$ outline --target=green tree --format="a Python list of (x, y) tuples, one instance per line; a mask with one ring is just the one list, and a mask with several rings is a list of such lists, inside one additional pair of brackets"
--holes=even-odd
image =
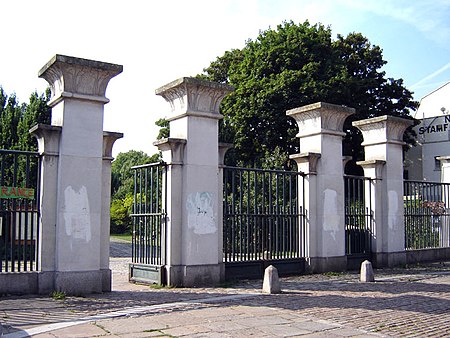
[(279, 151), (292, 154), (298, 152), (297, 126), (294, 120), (285, 115), (286, 110), (320, 101), (357, 108), (357, 113), (346, 121), (344, 128), (346, 132), (344, 151), (345, 155), (352, 155), (354, 159), (362, 159), (361, 135), (351, 125), (351, 121), (385, 114), (408, 117), (410, 109), (415, 109), (417, 103), (412, 100), (412, 93), (403, 86), (403, 81), (387, 78), (381, 68), (387, 62), (383, 60), (381, 48), (370, 44), (367, 38), (358, 33), (351, 33), (345, 37), (338, 34), (336, 41), (331, 38), (331, 29), (320, 24), (310, 25), (307, 21), (299, 25), (286, 21), (275, 29), (269, 29), (260, 33), (256, 40), (248, 40), (244, 48), (228, 51), (209, 65), (199, 77), (232, 85), (236, 89), (222, 101), (221, 110), (224, 118), (220, 125), (220, 137), (222, 141), (233, 142), (235, 147), (234, 155), (229, 159), (233, 164), (259, 166), (268, 161), (263, 159)]
[(22, 113), (22, 116), (18, 124), (18, 149), (23, 150), (28, 150), (33, 151), (37, 150), (37, 143), (35, 139), (28, 131), (36, 124), (51, 124), (51, 108), (47, 104), (50, 99), (51, 92), (49, 87), (46, 92), (40, 95), (36, 91), (30, 95), (29, 101)]
[(157, 126), (161, 128), (160, 129), (157, 138), (158, 140), (166, 138), (168, 138), (170, 133), (170, 128), (169, 121), (163, 118), (160, 119), (155, 122), (156, 127)]
[(132, 221), (130, 215), (132, 211), (133, 199), (133, 193), (127, 195), (122, 199), (113, 199), (111, 205), (110, 213), (111, 227), (111, 233), (123, 233), (130, 232), (130, 229)]
[(1, 108), (0, 117), (0, 147), (3, 149), (17, 149), (18, 139), (18, 135), (17, 131), (20, 118), (22, 114), (23, 107), (20, 106), (15, 94), (7, 96), (4, 92), (2, 88), (0, 88), (0, 103), (2, 104)]
[(26, 150), (33, 151), (37, 151), (37, 143), (33, 137), (29, 134), (29, 129), (37, 123), (50, 124), (51, 109), (46, 105), (50, 98), (50, 88), (45, 93), (40, 95), (36, 92), (31, 94), (28, 105), (24, 103), (20, 104), (15, 94), (7, 95), (0, 85), (0, 148), (5, 149)]
[(112, 182), (111, 186), (112, 190), (112, 199), (124, 199), (128, 194), (133, 194), (134, 184), (134, 176), (131, 167), (139, 165), (158, 162), (160, 159), (160, 154), (155, 154), (150, 156), (142, 151), (131, 150), (124, 153), (119, 153), (112, 163)]

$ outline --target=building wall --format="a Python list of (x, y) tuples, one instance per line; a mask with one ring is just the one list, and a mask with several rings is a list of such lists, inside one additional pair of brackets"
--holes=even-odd
[(405, 160), (405, 168), (408, 173), (408, 179), (413, 180), (422, 180), (440, 182), (440, 163), (435, 159), (440, 156), (450, 156), (450, 82), (430, 93), (421, 100), (419, 107), (414, 117), (421, 122), (414, 128), (417, 134), (417, 146), (412, 148), (407, 152)]

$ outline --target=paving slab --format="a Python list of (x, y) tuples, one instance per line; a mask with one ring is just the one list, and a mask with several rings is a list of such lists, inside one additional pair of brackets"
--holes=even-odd
[(0, 297), (0, 321), (2, 333), (7, 338), (32, 336), (37, 337), (165, 337), (173, 336), (184, 337), (412, 337), (450, 337), (450, 263), (433, 264), (409, 267), (405, 269), (375, 270), (375, 283), (360, 283), (358, 273), (328, 274), (281, 278), (282, 294), (262, 294), (262, 280), (241, 282), (226, 288), (170, 288), (156, 289), (149, 286), (130, 284), (127, 280), (128, 257), (111, 257), (113, 275), (113, 292), (82, 297), (69, 297), (59, 301), (47, 296)]

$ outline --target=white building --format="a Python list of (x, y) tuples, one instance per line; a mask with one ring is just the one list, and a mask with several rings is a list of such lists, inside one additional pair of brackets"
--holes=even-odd
[(417, 134), (417, 145), (409, 150), (406, 155), (405, 164), (406, 178), (412, 180), (426, 180), (432, 182), (440, 182), (441, 178), (440, 164), (439, 157), (444, 156), (450, 156), (450, 82), (449, 82), (422, 98), (418, 109), (415, 114), (416, 119), (422, 122), (414, 128)]

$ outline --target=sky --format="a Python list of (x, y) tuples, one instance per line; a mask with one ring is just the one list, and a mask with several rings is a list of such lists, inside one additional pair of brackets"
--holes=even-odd
[(151, 155), (158, 151), (153, 145), (158, 132), (155, 121), (169, 115), (170, 105), (154, 93), (156, 89), (178, 78), (198, 74), (213, 61), (228, 50), (244, 47), (247, 39), (255, 39), (260, 31), (275, 27), (284, 21), (320, 23), (331, 27), (335, 39), (337, 34), (346, 35), (351, 32), (361, 32), (373, 44), (381, 47), (387, 64), (384, 68), (387, 77), (402, 78), (406, 87), (414, 92), (414, 98), (418, 101), (427, 94), (450, 81), (450, 0), (238, 0), (120, 0), (79, 0), (75, 1), (55, 0), (4, 0), (0, 7), (0, 23), (2, 39), (0, 50), (0, 85), (8, 95), (15, 92), (20, 102), (27, 102), (30, 94), (36, 90), (41, 94), (47, 86), (46, 80), (37, 77), (38, 70), (56, 54), (66, 55), (123, 65), (123, 73), (113, 78), (109, 84), (105, 95), (111, 100), (105, 107), (104, 130), (124, 133), (124, 138), (115, 143), (113, 155), (133, 149), (143, 151)]

